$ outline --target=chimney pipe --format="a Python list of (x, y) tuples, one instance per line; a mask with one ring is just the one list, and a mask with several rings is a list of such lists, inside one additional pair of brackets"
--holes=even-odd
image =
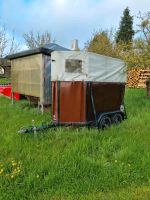
[(71, 50), (75, 50), (73, 51), (79, 50), (78, 45), (78, 41), (79, 40), (75, 39), (71, 41)]

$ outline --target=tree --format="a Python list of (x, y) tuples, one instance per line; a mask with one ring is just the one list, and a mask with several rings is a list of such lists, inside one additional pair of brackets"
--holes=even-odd
[(113, 44), (111, 40), (111, 34), (113, 33), (106, 30), (105, 31), (101, 30), (102, 31), (95, 32), (92, 37), (86, 44), (86, 48), (88, 51), (96, 53), (105, 55), (110, 56), (112, 55), (112, 52)]
[(85, 45), (85, 49), (89, 50), (88, 51), (104, 55), (113, 57), (120, 58), (122, 57), (122, 51), (129, 45), (122, 43), (116, 44), (114, 40), (114, 34), (112, 29), (110, 30), (102, 30), (94, 33), (92, 37)]
[(133, 18), (130, 14), (130, 11), (128, 7), (124, 10), (123, 14), (123, 18), (122, 16), (120, 24), (119, 29), (116, 35), (116, 41), (117, 43), (122, 42), (127, 43), (132, 42), (133, 37), (135, 32), (134, 33), (133, 26)]
[(14, 31), (11, 35), (9, 34), (8, 33), (8, 32), (5, 26), (1, 26), (0, 29), (0, 58), (2, 58), (7, 55), (10, 54), (16, 53), (19, 49), (19, 43), (17, 43), (14, 36)]
[[(23, 34), (25, 35), (23, 35), (26, 45), (29, 49), (32, 49), (43, 46), (46, 44), (49, 44), (51, 41), (51, 33), (47, 31), (42, 33), (39, 32), (35, 33), (32, 31), (28, 32)], [(53, 41), (54, 43), (54, 40)]]
[(140, 20), (140, 22), (138, 26), (139, 28), (138, 32), (142, 32), (142, 33), (144, 36), (146, 42), (150, 45), (150, 11), (142, 15), (140, 12), (138, 17)]

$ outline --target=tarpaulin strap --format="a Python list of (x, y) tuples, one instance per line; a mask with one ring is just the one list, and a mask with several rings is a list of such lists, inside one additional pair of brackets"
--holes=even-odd
[(94, 117), (95, 119), (96, 127), (98, 127), (98, 124), (97, 119), (95, 106), (94, 102), (93, 93), (92, 87), (92, 83), (90, 83), (90, 93), (92, 105)]

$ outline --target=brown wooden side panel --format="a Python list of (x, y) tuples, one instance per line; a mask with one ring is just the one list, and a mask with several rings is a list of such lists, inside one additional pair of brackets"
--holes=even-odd
[[(92, 83), (92, 90), (95, 107), (96, 113), (107, 112), (108, 112), (120, 109), (120, 105), (122, 104), (124, 96), (125, 86), (124, 84), (114, 83)], [(91, 96), (90, 83), (88, 83), (87, 92), (87, 110), (86, 114), (87, 116), (87, 121), (93, 120), (94, 118), (93, 109), (92, 105)]]
[(120, 109), (120, 106), (123, 102), (124, 97), (125, 85), (124, 84), (114, 83), (96, 83), (76, 82), (52, 82), (52, 120), (61, 123), (85, 123), (89, 121), (94, 120), (93, 107), (92, 108), (91, 93), (90, 84), (92, 84), (92, 91), (94, 102), (96, 113), (109, 112), (114, 111)]
[(86, 84), (83, 82), (61, 82), (60, 85), (60, 112), (59, 114), (60, 118), (60, 122), (63, 123), (69, 122), (70, 123), (80, 123), (85, 122), (86, 118), (85, 116), (86, 102)]

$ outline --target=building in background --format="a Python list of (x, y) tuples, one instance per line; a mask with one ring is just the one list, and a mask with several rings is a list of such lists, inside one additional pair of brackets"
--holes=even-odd
[(41, 106), (43, 112), (43, 107), (51, 104), (51, 53), (54, 51), (64, 51), (69, 50), (63, 47), (53, 43), (51, 43), (42, 47), (31, 50), (24, 51), (19, 53), (7, 56), (6, 58), (10, 60), (11, 62), (11, 72), (12, 88), (12, 92), (16, 92), (26, 96), (31, 102), (34, 102)]
[(11, 76), (11, 65), (10, 61), (6, 60), (8, 59), (0, 58), (0, 78), (10, 78)]

